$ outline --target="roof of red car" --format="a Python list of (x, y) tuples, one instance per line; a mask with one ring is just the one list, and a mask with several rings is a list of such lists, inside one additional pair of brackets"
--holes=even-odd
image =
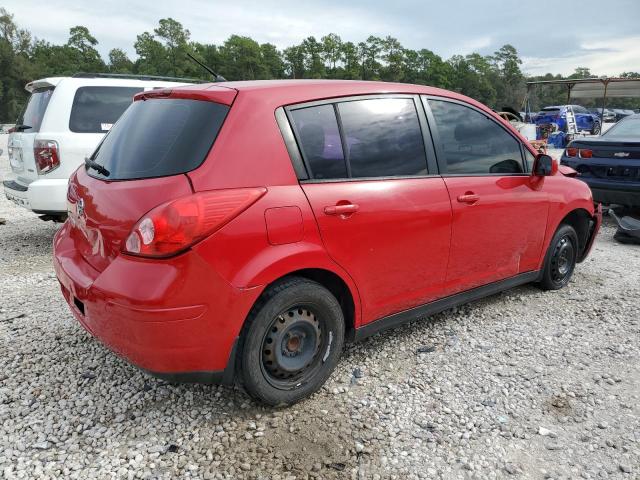
[[(171, 89), (175, 92), (184, 90), (192, 92), (196, 91), (218, 97), (215, 101), (221, 101), (223, 97), (230, 98), (223, 91), (234, 90), (244, 97), (249, 96), (260, 99), (274, 105), (285, 105), (342, 96), (392, 93), (417, 94), (426, 94), (456, 98), (474, 103), (475, 101), (457, 93), (429, 86), (400, 83), (373, 81), (341, 80), (326, 80), (306, 79), (304, 80), (266, 80), (225, 82), (202, 84), (180, 87)], [(215, 95), (215, 91), (220, 95)]]

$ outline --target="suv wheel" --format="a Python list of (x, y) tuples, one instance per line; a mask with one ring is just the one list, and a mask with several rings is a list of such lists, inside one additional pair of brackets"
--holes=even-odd
[(310, 395), (321, 387), (333, 371), (340, 357), (344, 341), (344, 320), (341, 308), (335, 297), (323, 286), (313, 281), (299, 277), (290, 277), (268, 288), (253, 308), (243, 329), (239, 359), (239, 379), (248, 393), (261, 402), (275, 406), (292, 404)]
[(574, 271), (578, 255), (578, 239), (574, 228), (569, 225), (562, 224), (556, 232), (549, 246), (545, 259), (545, 263), (540, 284), (543, 289), (548, 290), (556, 290), (564, 287), (569, 281)]
[(594, 135), (599, 135), (601, 131), (601, 126), (600, 122), (596, 121), (596, 123), (595, 121), (591, 130), (591, 134)]

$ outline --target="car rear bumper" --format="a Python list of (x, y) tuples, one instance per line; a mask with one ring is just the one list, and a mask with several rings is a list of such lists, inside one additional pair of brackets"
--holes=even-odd
[(23, 185), (15, 181), (9, 180), (4, 180), (3, 185), (6, 197), (16, 204), (40, 214), (66, 214), (66, 199), (68, 179), (40, 179), (32, 182), (27, 185)]
[(64, 296), (74, 316), (84, 328), (108, 347), (134, 365), (159, 377), (172, 381), (189, 381), (230, 383), (233, 376), (233, 350), (245, 318), (260, 292), (260, 288), (238, 289), (230, 285), (220, 277), (194, 252), (187, 252), (175, 258), (153, 261), (120, 255), (102, 272), (95, 270), (80, 256), (68, 235), (68, 222), (57, 234), (54, 241), (54, 267)]
[(619, 204), (629, 206), (640, 206), (640, 182), (627, 182), (609, 181), (604, 179), (585, 177), (577, 177), (589, 185), (593, 195), (594, 201), (606, 204)]

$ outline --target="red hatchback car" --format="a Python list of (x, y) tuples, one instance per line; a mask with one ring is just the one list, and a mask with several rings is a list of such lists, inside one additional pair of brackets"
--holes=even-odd
[(87, 162), (71, 176), (68, 193), (68, 219), (54, 239), (55, 269), (65, 297), (79, 323), (109, 347), (138, 367), (169, 381), (240, 382), (253, 397), (269, 404), (290, 404), (311, 394), (326, 381), (339, 359), (345, 341), (356, 340), (417, 317), (424, 316), (528, 282), (537, 282), (546, 290), (566, 286), (576, 264), (587, 256), (601, 223), (601, 209), (595, 209), (588, 186), (573, 177), (548, 156), (539, 154), (506, 122), (474, 100), (452, 92), (417, 85), (345, 81), (261, 81), (201, 85), (140, 93)]

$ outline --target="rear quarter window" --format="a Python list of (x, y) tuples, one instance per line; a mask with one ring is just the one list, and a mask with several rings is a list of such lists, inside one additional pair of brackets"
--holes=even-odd
[(97, 178), (112, 180), (126, 180), (152, 178), (174, 175), (189, 172), (202, 164), (213, 144), (229, 110), (229, 106), (207, 101), (184, 99), (153, 99), (136, 101), (129, 107), (99, 145), (91, 158), (107, 170), (109, 175), (103, 175), (93, 170), (88, 170), (89, 174)]
[(135, 94), (141, 92), (143, 88), (131, 87), (114, 87), (88, 86), (78, 88), (74, 96), (69, 123), (69, 129), (76, 133), (106, 133), (118, 119), (132, 102)]

